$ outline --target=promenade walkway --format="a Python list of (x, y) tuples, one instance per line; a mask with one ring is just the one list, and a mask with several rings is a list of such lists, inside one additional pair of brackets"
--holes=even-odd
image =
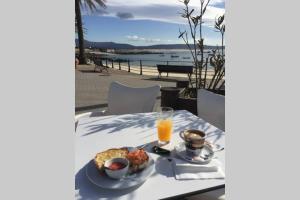
[[(158, 79), (157, 76), (141, 75), (136, 74), (127, 72), (122, 70), (114, 69), (109, 68), (109, 75), (105, 72), (101, 73), (93, 71), (94, 67), (91, 65), (79, 65), (75, 71), (75, 99), (76, 113), (78, 113), (89, 110), (93, 110), (96, 108), (103, 108), (107, 107), (107, 97), (109, 86), (112, 81), (118, 81), (129, 86), (136, 87), (144, 87), (151, 86), (159, 84), (163, 87), (170, 86), (176, 86), (176, 80), (188, 80), (187, 78), (181, 77), (165, 77)], [(159, 104), (159, 101), (156, 103)]]

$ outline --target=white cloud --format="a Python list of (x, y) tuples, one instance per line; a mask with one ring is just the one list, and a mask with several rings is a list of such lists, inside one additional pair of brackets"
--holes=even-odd
[[(183, 5), (183, 3), (181, 1), (177, 0), (125, 0), (127, 1), (121, 0), (109, 0), (111, 1), (107, 1), (107, 5), (110, 6), (126, 5), (129, 6), (148, 6), (152, 4), (167, 5)], [(210, 3), (210, 5), (216, 5), (225, 2), (225, 0), (211, 0)], [(189, 5), (194, 6), (198, 6), (200, 1), (198, 0), (190, 0)], [(206, 3), (207, 0), (205, 0)]]
[(132, 35), (134, 36), (126, 36), (126, 38), (128, 38), (130, 40), (134, 41), (138, 41), (140, 38), (136, 35)]
[[(167, 39), (169, 40), (164, 40), (156, 38), (149, 38), (141, 37), (137, 35), (128, 35), (124, 37), (130, 42), (134, 42), (135, 44), (142, 43), (150, 43), (161, 44), (165, 44), (169, 43), (170, 44), (174, 43), (178, 44), (182, 44), (184, 43), (182, 39), (173, 40)], [(204, 41), (205, 45), (220, 45), (221, 43), (221, 39), (217, 37), (218, 38), (205, 37)], [(193, 42), (193, 40), (189, 40), (189, 43), (192, 44)]]
[[(127, 1), (121, 0), (107, 0), (107, 6), (106, 13), (100, 13), (100, 15), (116, 17), (118, 13), (122, 13), (126, 12), (128, 16), (129, 15), (134, 16), (129, 20), (150, 20), (181, 24), (187, 24), (186, 19), (183, 19), (180, 15), (180, 13), (184, 7), (183, 3), (177, 0), (125, 0)], [(207, 26), (212, 26), (217, 16), (219, 16), (225, 13), (225, 9), (213, 6), (224, 2), (224, 0), (211, 0), (204, 17), (206, 24), (203, 24)], [(191, 8), (195, 9), (195, 13), (199, 12), (200, 4), (200, 0), (191, 0), (189, 4)]]
[(140, 41), (144, 42), (149, 43), (161, 42), (163, 40), (156, 38), (148, 38), (140, 37), (136, 35), (130, 35), (125, 37), (130, 41), (134, 41), (135, 42)]

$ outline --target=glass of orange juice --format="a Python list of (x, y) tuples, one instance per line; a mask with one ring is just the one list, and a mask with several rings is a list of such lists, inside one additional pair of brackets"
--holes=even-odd
[(164, 145), (169, 143), (171, 139), (172, 132), (173, 126), (173, 119), (172, 121), (173, 115), (173, 109), (169, 107), (162, 107), (160, 112), (158, 114), (157, 122), (158, 140), (159, 145)]

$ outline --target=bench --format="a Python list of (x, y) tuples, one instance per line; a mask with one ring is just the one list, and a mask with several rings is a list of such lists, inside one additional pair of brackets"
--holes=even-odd
[(168, 75), (168, 73), (181, 73), (188, 74), (189, 78), (193, 72), (193, 66), (189, 66), (175, 65), (157, 65), (157, 69), (159, 73), (159, 78), (163, 72), (167, 73), (167, 77)]
[(92, 60), (95, 66), (94, 70), (96, 73), (97, 68), (101, 73), (104, 69), (107, 73), (108, 71), (108, 67), (103, 65), (101, 58), (93, 58)]
[(102, 58), (98, 55), (93, 53), (90, 53), (86, 54), (86, 56), (88, 64), (91, 64), (95, 66), (94, 68), (94, 72), (96, 72), (98, 69), (101, 74), (104, 69), (107, 73), (109, 73), (108, 68), (108, 66), (104, 66), (102, 62)]

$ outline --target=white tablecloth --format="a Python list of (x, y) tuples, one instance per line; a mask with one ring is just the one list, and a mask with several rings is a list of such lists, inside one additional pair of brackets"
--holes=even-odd
[[(145, 200), (150, 199), (160, 199), (197, 191), (225, 184), (225, 180), (211, 179), (213, 180), (187, 180), (181, 181), (175, 179), (172, 168), (172, 164), (167, 158), (159, 156), (155, 154), (151, 154), (155, 161), (155, 171), (151, 177), (143, 184), (135, 188), (124, 190), (107, 190), (100, 188), (89, 181), (85, 174), (85, 165), (94, 157), (97, 152), (103, 151), (109, 148), (127, 146), (138, 146), (143, 144), (152, 142), (157, 140), (157, 133), (155, 125), (156, 113), (141, 113), (137, 114), (133, 114), (113, 116), (94, 117), (90, 118), (80, 119), (78, 125), (75, 136), (75, 199), (141, 199)], [(201, 119), (186, 111), (176, 111), (174, 114), (174, 126), (172, 138), (172, 145), (180, 142), (179, 132), (185, 129), (197, 129), (205, 131), (208, 135), (213, 134), (208, 140), (225, 147), (225, 133)], [(225, 173), (225, 150), (215, 154), (222, 164)]]

